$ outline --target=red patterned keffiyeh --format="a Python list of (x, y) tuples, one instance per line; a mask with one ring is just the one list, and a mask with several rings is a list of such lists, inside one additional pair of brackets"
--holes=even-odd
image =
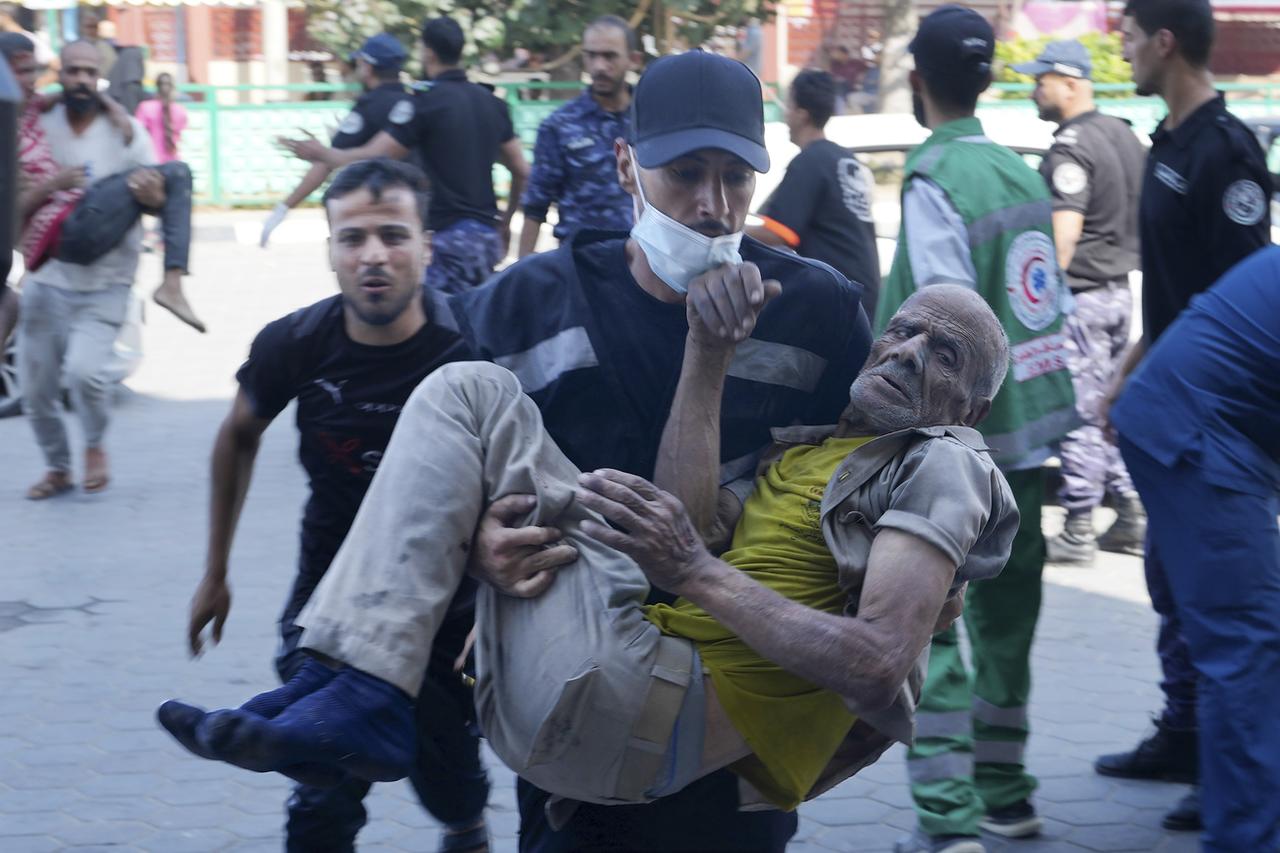
[[(23, 224), (20, 247), (27, 270), (35, 270), (49, 258), (56, 246), (62, 224), (85, 192), (81, 189), (55, 191)], [(54, 158), (39, 120), (41, 111), (36, 103), (27, 106), (20, 120), (18, 134), (18, 159), (24, 186), (33, 186), (50, 179), (56, 175), (60, 168)]]

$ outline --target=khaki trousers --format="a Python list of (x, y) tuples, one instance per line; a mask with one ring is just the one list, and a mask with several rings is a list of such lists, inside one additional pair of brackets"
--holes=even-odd
[(572, 500), (578, 472), (542, 428), (540, 413), (510, 372), (488, 362), (446, 364), (426, 379), (410, 397), (347, 539), (297, 621), (305, 630), (300, 644), (374, 675), (416, 696), (429, 658), (431, 642), (464, 574), (477, 521), (487, 504), (510, 493), (535, 493), (538, 505), (528, 521), (558, 526), (580, 554), (540, 598), (514, 599), (482, 584), (477, 596), (477, 715), (492, 748), (520, 776), (563, 797), (597, 803), (640, 802), (656, 776), (693, 666), (693, 644), (664, 636), (645, 617), (641, 606), (649, 589), (644, 575), (629, 558), (579, 533), (579, 522), (594, 515)]

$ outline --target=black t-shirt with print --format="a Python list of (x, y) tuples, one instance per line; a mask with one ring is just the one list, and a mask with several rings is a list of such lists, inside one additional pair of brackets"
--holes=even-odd
[(781, 182), (759, 212), (795, 232), (801, 242), (793, 247), (801, 256), (822, 261), (863, 286), (863, 306), (872, 317), (881, 279), (872, 209), (874, 184), (868, 167), (858, 161), (850, 151), (829, 140), (822, 139), (807, 145), (792, 159)]
[(252, 343), (249, 356), (236, 375), (258, 418), (273, 419), (292, 401), (297, 400), (296, 421), (300, 436), (299, 459), (309, 479), (310, 493), (302, 519), (299, 576), (285, 613), (290, 620), (297, 613), (328, 567), (346, 535), (382, 457), (404, 403), (420, 382), (443, 363), (468, 359), (470, 352), (456, 333), (429, 322), (412, 338), (393, 346), (371, 346), (353, 342), (345, 332), (342, 296), (328, 298), (273, 322), (262, 329)]

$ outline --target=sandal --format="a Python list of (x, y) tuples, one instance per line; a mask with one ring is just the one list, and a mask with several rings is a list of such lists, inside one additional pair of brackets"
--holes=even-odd
[(39, 481), (30, 487), (26, 493), (26, 499), (35, 501), (48, 499), (72, 490), (75, 485), (67, 473), (59, 471), (50, 471)]

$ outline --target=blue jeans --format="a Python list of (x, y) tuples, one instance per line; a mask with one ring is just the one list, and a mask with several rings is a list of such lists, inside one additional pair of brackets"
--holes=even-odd
[(1204, 824), (1203, 849), (1211, 853), (1280, 850), (1280, 718), (1275, 711), (1280, 705), (1280, 531), (1276, 528), (1280, 499), (1230, 490), (1207, 482), (1200, 468), (1188, 459), (1166, 468), (1122, 435), (1119, 447), (1149, 515), (1149, 540), (1158, 550), (1185, 646), (1199, 679), (1201, 805)]
[(164, 241), (164, 268), (188, 272), (191, 237), (192, 199), (192, 175), (187, 165), (179, 160), (151, 167), (164, 177), (165, 201), (161, 208), (154, 210), (147, 209), (137, 202), (128, 188), (127, 181), (134, 170), (118, 173), (103, 179), (91, 186), (62, 225), (55, 255), (59, 260), (82, 265), (90, 264), (118, 244), (145, 212), (159, 217)]
[[(417, 703), (418, 757), (409, 779), (419, 800), (432, 816), (444, 824), (462, 824), (478, 820), (488, 800), (489, 782), (479, 755), (479, 741), (473, 730), (473, 711), (470, 692), (452, 670), (452, 662), (460, 652), (471, 624), (470, 619), (452, 619), (445, 622), (435, 639), (435, 647)], [(297, 784), (287, 803), (286, 853), (348, 853), (355, 850), (355, 838), (368, 816), (362, 802), (372, 783), (350, 777), (331, 789)], [(277, 659), (276, 666), (282, 680), (288, 680), (306, 659), (304, 652), (294, 649)]]

